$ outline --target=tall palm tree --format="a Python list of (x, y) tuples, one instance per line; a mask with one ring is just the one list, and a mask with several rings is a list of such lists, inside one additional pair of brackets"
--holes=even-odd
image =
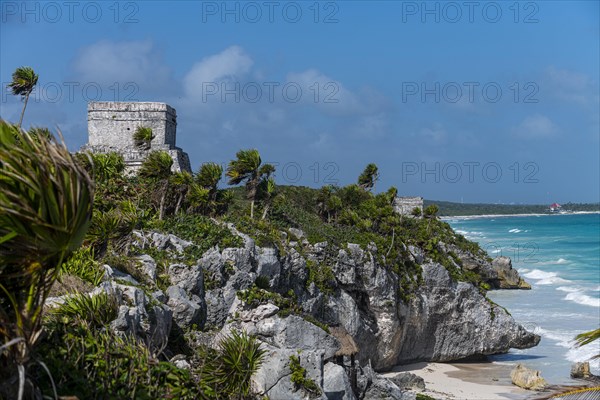
[(11, 90), (13, 95), (20, 95), (24, 101), (24, 105), (19, 122), (17, 126), (21, 127), (28, 100), (30, 95), (38, 81), (38, 76), (31, 67), (25, 66), (16, 68), (12, 75), (12, 81), (6, 86)]
[(246, 185), (247, 198), (251, 201), (251, 208), (250, 215), (253, 219), (254, 206), (258, 187), (262, 179), (269, 179), (270, 175), (275, 171), (275, 167), (270, 164), (261, 165), (262, 161), (258, 150), (254, 149), (248, 150), (241, 150), (236, 153), (236, 160), (230, 161), (227, 170), (226, 175), (230, 178), (228, 184), (235, 185), (245, 181)]
[(165, 214), (166, 199), (170, 188), (171, 169), (173, 161), (169, 153), (162, 151), (155, 151), (150, 153), (140, 168), (138, 175), (143, 178), (147, 179), (150, 183), (154, 195), (160, 197), (158, 210), (159, 212), (159, 220), (162, 220)]
[(263, 212), (261, 219), (264, 220), (266, 217), (271, 206), (273, 199), (276, 195), (276, 187), (275, 180), (271, 177), (267, 179), (263, 179), (260, 185), (264, 205)]
[(180, 209), (184, 199), (186, 198), (192, 184), (194, 183), (192, 174), (186, 171), (177, 172), (170, 177), (170, 182), (177, 196), (177, 200), (175, 208), (174, 214), (177, 215)]
[(202, 165), (196, 177), (196, 182), (202, 187), (209, 190), (209, 200), (214, 202), (216, 200), (217, 190), (218, 184), (221, 178), (223, 171), (222, 166), (218, 164), (213, 162), (209, 162)]

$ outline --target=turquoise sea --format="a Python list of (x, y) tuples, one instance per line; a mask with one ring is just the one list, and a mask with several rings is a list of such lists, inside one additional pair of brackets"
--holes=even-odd
[[(450, 218), (446, 220), (457, 232), (478, 243), (493, 257), (503, 255), (512, 258), (513, 265), (532, 286), (532, 290), (511, 290), (489, 291), (488, 296), (495, 302), (507, 308), (516, 320), (542, 337), (540, 344), (535, 348), (524, 350), (511, 350), (508, 354), (491, 357), (494, 362), (515, 364), (519, 362), (542, 371), (542, 376), (552, 383), (574, 383), (569, 379), (570, 365), (576, 361), (584, 361), (600, 352), (600, 340), (580, 348), (575, 348), (573, 338), (579, 333), (600, 327), (600, 214), (563, 214), (565, 215), (501, 216), (478, 218)], [(600, 374), (600, 359), (590, 362), (593, 373)]]

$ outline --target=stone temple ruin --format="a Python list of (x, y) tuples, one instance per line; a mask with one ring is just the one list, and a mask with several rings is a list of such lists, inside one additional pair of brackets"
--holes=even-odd
[(418, 207), (422, 213), (423, 209), (423, 197), (395, 197), (393, 204), (394, 211), (401, 215), (405, 215), (410, 216), (412, 215), (414, 209)]
[[(127, 172), (134, 172), (138, 170), (143, 162), (152, 151), (165, 151), (170, 154), (173, 160), (172, 170), (176, 172), (181, 171), (191, 171), (189, 156), (180, 148), (176, 147), (176, 110), (165, 103), (153, 102), (89, 102), (88, 107), (88, 143), (82, 147), (82, 151), (89, 151), (97, 153), (118, 152), (124, 157)], [(133, 136), (138, 127), (152, 128), (153, 137), (148, 148), (143, 148), (136, 146)]]

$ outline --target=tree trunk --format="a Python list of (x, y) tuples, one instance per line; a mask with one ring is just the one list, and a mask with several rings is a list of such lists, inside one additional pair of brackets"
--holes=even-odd
[(266, 204), (264, 208), (263, 213), (261, 219), (262, 220), (264, 220), (265, 219), (267, 214), (269, 210), (269, 204)]
[(254, 203), (254, 199), (252, 199), (251, 202), (251, 206), (250, 215), (251, 219), (253, 219)]
[(159, 211), (159, 220), (162, 220), (164, 216), (164, 211), (166, 199), (168, 191), (168, 180), (163, 186), (163, 191), (160, 202)]
[(20, 118), (20, 120), (18, 125), (19, 129), (21, 127), (24, 116), (24, 114), (28, 101), (30, 93), (27, 93), (25, 97), (25, 101), (24, 104)]
[(181, 193), (179, 195), (174, 214), (177, 215), (179, 211), (184, 195), (185, 194)]

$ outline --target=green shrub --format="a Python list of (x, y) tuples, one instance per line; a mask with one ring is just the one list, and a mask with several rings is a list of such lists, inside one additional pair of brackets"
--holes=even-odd
[(269, 277), (261, 275), (257, 276), (254, 283), (255, 283), (256, 287), (267, 290), (270, 288), (270, 281)]
[(133, 135), (134, 142), (136, 146), (146, 149), (150, 148), (151, 142), (154, 137), (152, 129), (149, 127), (139, 126), (136, 130)]
[(306, 369), (301, 366), (300, 361), (300, 353), (299, 351), (298, 356), (292, 355), (289, 357), (290, 365), (289, 363), (291, 374), (290, 379), (297, 389), (302, 389), (311, 394), (317, 396), (321, 395), (321, 391), (318, 385), (310, 378), (306, 376)]
[(247, 398), (251, 393), (251, 376), (258, 370), (264, 359), (266, 350), (260, 348), (260, 341), (244, 332), (232, 331), (230, 335), (222, 339), (217, 350), (206, 349), (202, 357), (205, 361), (200, 378), (208, 387), (212, 387), (218, 398), (240, 398)]
[(77, 293), (78, 294), (66, 297), (64, 303), (57, 307), (50, 309), (48, 316), (49, 322), (55, 322), (59, 321), (72, 324), (78, 321), (84, 321), (94, 328), (100, 328), (106, 325), (117, 317), (117, 303), (114, 297), (104, 293), (97, 294), (92, 296), (87, 294)]
[(101, 267), (100, 263), (94, 259), (94, 253), (92, 247), (83, 247), (73, 253), (66, 262), (62, 264), (61, 274), (68, 274), (76, 276), (87, 282), (91, 283), (92, 285), (97, 286), (101, 281), (104, 275), (104, 271)]
[(330, 266), (323, 264), (318, 264), (311, 260), (306, 260), (306, 266), (308, 273), (307, 286), (314, 282), (317, 287), (322, 292), (326, 294), (332, 294), (336, 280), (332, 270)]
[(217, 246), (222, 249), (229, 247), (243, 247), (243, 242), (241, 238), (233, 234), (226, 226), (216, 223), (209, 218), (204, 216), (191, 214), (180, 214), (180, 215), (169, 217), (161, 221), (157, 220), (153, 220), (146, 224), (146, 228), (153, 229), (166, 233), (170, 233), (189, 241), (191, 241), (196, 244), (185, 249), (185, 254), (189, 261), (195, 261), (200, 258), (206, 251), (212, 247)]
[[(72, 325), (57, 324), (40, 349), (57, 385), (60, 396), (76, 396), (81, 399), (191, 399), (205, 398), (204, 393), (189, 371), (179, 369), (169, 363), (159, 361), (152, 357), (147, 347), (130, 336), (118, 336), (110, 332), (91, 327), (88, 323), (82, 321), (78, 324)], [(39, 380), (43, 378), (42, 372), (38, 370)], [(49, 393), (49, 383), (44, 389)]]

